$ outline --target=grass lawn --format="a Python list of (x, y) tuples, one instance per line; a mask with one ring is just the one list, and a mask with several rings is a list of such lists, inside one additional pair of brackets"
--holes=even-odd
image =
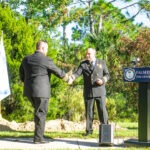
[[(119, 138), (124, 139), (133, 138), (137, 139), (138, 137), (138, 123), (127, 123), (119, 122), (121, 123), (117, 123), (116, 127), (114, 129), (114, 137), (115, 139)], [(71, 132), (63, 131), (52, 131), (50, 132), (45, 132), (45, 136), (49, 138), (74, 138), (85, 139), (90, 138), (88, 139), (95, 138), (99, 139), (99, 131), (94, 131), (94, 133), (92, 135), (85, 137), (81, 135), (86, 131), (69, 131)], [(0, 136), (1, 138), (10, 137), (14, 138), (15, 137), (33, 137), (33, 132), (25, 131), (0, 131)], [(150, 148), (140, 147), (120, 147), (116, 149), (121, 150), (119, 149), (124, 150), (122, 149), (130, 150), (138, 150), (136, 149), (143, 150), (150, 150)], [(108, 148), (108, 150), (112, 149), (110, 148)], [(98, 148), (99, 150), (102, 148)], [(107, 148), (104, 149), (107, 150)]]
[[(138, 123), (117, 123), (116, 127), (114, 127), (114, 138), (126, 138), (130, 137), (137, 138), (138, 136)], [(53, 138), (85, 138), (85, 137), (81, 135), (86, 131), (69, 131), (71, 132), (65, 131), (52, 131), (50, 132), (45, 132), (45, 136)], [(0, 131), (0, 137), (33, 137), (33, 132), (25, 131)], [(99, 131), (94, 131), (94, 133), (93, 134), (86, 137), (87, 138), (98, 138), (99, 134)]]

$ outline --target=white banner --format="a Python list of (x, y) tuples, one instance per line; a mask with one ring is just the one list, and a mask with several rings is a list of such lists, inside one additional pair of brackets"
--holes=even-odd
[(3, 37), (1, 37), (0, 46), (0, 101), (10, 95), (10, 89), (8, 75), (7, 66), (6, 57), (3, 41)]

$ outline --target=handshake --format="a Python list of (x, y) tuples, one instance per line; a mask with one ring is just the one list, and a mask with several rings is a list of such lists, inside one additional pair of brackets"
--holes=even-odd
[(64, 81), (68, 83), (68, 85), (71, 85), (75, 79), (75, 76), (73, 75), (68, 75), (68, 72), (63, 79)]

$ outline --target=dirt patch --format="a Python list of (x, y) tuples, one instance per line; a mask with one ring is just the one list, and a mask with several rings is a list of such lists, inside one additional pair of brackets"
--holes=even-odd
[[(85, 121), (81, 122), (74, 122), (66, 120), (60, 119), (55, 119), (57, 120), (52, 120), (46, 121), (45, 131), (84, 131), (85, 129), (85, 125), (86, 127)], [(1, 116), (0, 119), (0, 131), (13, 131), (11, 130), (18, 131), (34, 131), (34, 123), (33, 121), (29, 121), (22, 123), (18, 123), (14, 121), (11, 122), (2, 118)], [(94, 120), (96, 121), (93, 122), (93, 128), (94, 130), (98, 130), (99, 128), (99, 121)]]

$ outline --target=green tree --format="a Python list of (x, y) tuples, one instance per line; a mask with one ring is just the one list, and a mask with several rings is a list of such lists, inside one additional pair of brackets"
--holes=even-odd
[[(126, 6), (121, 8), (120, 10), (126, 10), (126, 15), (129, 17), (123, 21), (123, 23), (131, 20), (134, 21), (135, 17), (136, 17), (140, 14), (146, 14), (147, 18), (149, 18), (150, 14), (150, 1), (148, 0), (140, 0), (136, 1), (132, 0), (125, 0), (126, 4), (127, 4)], [(132, 7), (133, 6), (137, 6), (138, 9), (136, 10), (135, 14), (130, 14), (130, 13), (127, 9)], [(115, 1), (110, 1), (110, 3), (112, 3)], [(142, 23), (139, 25), (141, 26), (144, 24)], [(130, 2), (132, 3), (129, 3)]]
[[(119, 41), (120, 41), (116, 49), (109, 51), (108, 56), (108, 65), (110, 69), (111, 79), (109, 83), (108, 90), (109, 95), (110, 97), (114, 97), (114, 94), (117, 93), (122, 93), (124, 97), (126, 100), (126, 116), (129, 116), (131, 113), (130, 119), (135, 120), (133, 119), (137, 120), (138, 104), (138, 84), (136, 83), (127, 83), (123, 82), (123, 67), (133, 67), (133, 65), (131, 62), (134, 58), (138, 57), (140, 58), (140, 62), (136, 65), (139, 66), (149, 66), (150, 64), (149, 58), (150, 56), (150, 49), (149, 40), (150, 30), (147, 28), (141, 28), (143, 29), (139, 29), (139, 31), (137, 35), (133, 38), (132, 38), (128, 36), (122, 36)], [(135, 118), (131, 117), (134, 116)]]
[[(27, 25), (25, 19), (22, 17), (18, 15), (16, 16), (7, 6), (5, 7), (1, 7), (0, 5), (0, 12), (1, 10), (0, 17), (0, 30), (2, 30), (4, 34), (4, 44), (5, 48), (8, 67), (9, 78), (11, 91), (11, 96), (2, 101), (2, 113), (5, 118), (7, 116), (10, 120), (14, 119), (23, 121), (27, 119), (27, 114), (29, 115), (28, 118), (31, 118), (30, 113), (32, 110), (30, 106), (26, 101), (27, 100), (23, 101), (24, 98), (22, 97), (23, 91), (22, 86), (23, 88), (23, 84), (20, 82), (19, 77), (19, 66), (21, 61), (24, 56), (33, 52), (35, 43), (39, 37), (33, 25)], [(19, 117), (20, 113), (22, 117)]]
[[(41, 1), (37, 0), (33, 1), (20, 1), (8, 0), (8, 2), (2, 0), (0, 10), (1, 10), (0, 19), (0, 29), (4, 31), (4, 41), (8, 63), (8, 68), (12, 93), (10, 97), (3, 101), (3, 115), (10, 119), (10, 120), (15, 119), (19, 121), (23, 121), (28, 119), (32, 119), (31, 112), (33, 111), (29, 104), (27, 107), (23, 107), (26, 103), (27, 99), (22, 97), (23, 84), (19, 81), (18, 70), (21, 61), (24, 56), (33, 53), (35, 49), (35, 44), (38, 39), (44, 39), (48, 41), (50, 50), (48, 54), (56, 62), (58, 66), (62, 68), (66, 71), (73, 70), (79, 65), (80, 61), (84, 59), (86, 49), (89, 47), (93, 47), (97, 49), (97, 56), (106, 60), (111, 75), (111, 79), (106, 86), (107, 86), (108, 99), (112, 100), (108, 105), (108, 108), (116, 107), (111, 111), (118, 113), (124, 109), (125, 109), (126, 114), (122, 114), (118, 117), (124, 117), (130, 114), (136, 114), (137, 108), (132, 106), (137, 106), (137, 84), (131, 83), (124, 83), (122, 79), (122, 67), (131, 65), (131, 59), (134, 57), (140, 56), (142, 61), (138, 65), (149, 65), (149, 28), (143, 28), (140, 31), (141, 26), (134, 25), (132, 16), (128, 20), (123, 14), (122, 16), (121, 11), (113, 6), (113, 1), (107, 2), (103, 0), (94, 1), (88, 0), (84, 1), (80, 0), (74, 1), (70, 0), (56, 1), (55, 0)], [(83, 114), (80, 113), (84, 106), (77, 108), (72, 108), (74, 104), (82, 104), (81, 95), (76, 94), (79, 92), (81, 94), (82, 88), (81, 86), (83, 82), (82, 77), (75, 81), (72, 91), (68, 92), (68, 85), (62, 82), (53, 75), (51, 79), (52, 87), (52, 96), (49, 103), (50, 107), (48, 114), (48, 119), (63, 118), (74, 120), (79, 120), (79, 118), (83, 118)], [(140, 11), (145, 13), (149, 16), (149, 0), (140, 0), (138, 3)], [(73, 23), (73, 31), (71, 44), (66, 37), (67, 28), (70, 23)], [(63, 38), (57, 29), (60, 25), (63, 29)], [(19, 110), (23, 113), (21, 120), (19, 120)], [(116, 105), (121, 107), (121, 109), (117, 109)], [(74, 112), (79, 115), (75, 116), (74, 117)], [(114, 106), (114, 101), (118, 103)], [(74, 94), (70, 94), (73, 90)], [(119, 103), (117, 99), (120, 99)], [(121, 9), (126, 9), (125, 7)]]

